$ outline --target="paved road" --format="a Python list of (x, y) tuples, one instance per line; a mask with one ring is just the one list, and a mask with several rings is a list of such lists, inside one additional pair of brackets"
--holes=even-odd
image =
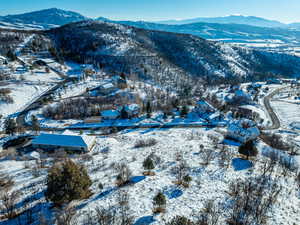
[(278, 117), (271, 106), (270, 101), (273, 97), (281, 91), (289, 87), (287, 86), (276, 89), (268, 95), (266, 96), (265, 97), (263, 101), (264, 105), (264, 106), (266, 109), (272, 122), (272, 125), (268, 127), (263, 128), (263, 130), (275, 130), (280, 128), (281, 126), (280, 121)]

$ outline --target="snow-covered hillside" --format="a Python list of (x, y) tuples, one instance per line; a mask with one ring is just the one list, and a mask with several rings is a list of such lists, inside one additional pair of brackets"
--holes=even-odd
[(50, 8), (52, 9), (47, 9), (28, 13), (13, 15), (9, 15), (0, 17), (0, 28), (21, 29), (26, 29), (30, 30), (35, 29), (39, 30), (43, 29), (47, 29), (59, 26), (66, 24), (83, 20), (86, 20), (87, 18), (77, 13), (71, 11), (67, 11), (55, 8)]
[(253, 80), (253, 78), (262, 77), (267, 73), (278, 74), (283, 74), (286, 76), (298, 74), (300, 70), (299, 64), (300, 58), (288, 55), (266, 53), (245, 48), (231, 47), (229, 45), (208, 41), (191, 35), (179, 34), (145, 30), (118, 24), (103, 22), (86, 21), (68, 25), (46, 32), (47, 36), (54, 41), (58, 50), (64, 52), (68, 52), (67, 57), (74, 60), (84, 61), (83, 58), (90, 62), (96, 61), (101, 64), (107, 66), (109, 70), (129, 73), (133, 71), (142, 77), (149, 77), (170, 82), (178, 77), (198, 77), (203, 79), (220, 80), (228, 80), (228, 78), (236, 78), (241, 81), (246, 79)]

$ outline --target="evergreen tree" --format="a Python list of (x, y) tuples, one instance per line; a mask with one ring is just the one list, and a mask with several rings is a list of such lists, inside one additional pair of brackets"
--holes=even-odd
[(126, 74), (122, 72), (120, 75), (120, 77), (124, 80), (126, 80)]
[(251, 156), (256, 156), (258, 153), (257, 149), (254, 144), (253, 140), (251, 140), (241, 145), (240, 146), (238, 152), (239, 150), (239, 153), (244, 155), (248, 158), (247, 159)]
[(153, 199), (153, 204), (155, 208), (154, 211), (156, 213), (163, 212), (165, 211), (166, 203), (166, 199), (165, 195), (161, 192), (159, 192)]
[(121, 119), (128, 119), (129, 118), (128, 111), (127, 113), (126, 109), (124, 105), (121, 110), (120, 115)]
[(182, 108), (180, 113), (181, 117), (185, 117), (188, 113), (188, 108), (185, 104)]
[(10, 49), (7, 53), (7, 57), (12, 61), (14, 61), (18, 58), (17, 57), (14, 52)]
[(151, 157), (149, 156), (144, 160), (143, 165), (144, 169), (149, 170), (149, 171), (155, 168), (154, 163)]
[(4, 126), (5, 132), (7, 134), (12, 135), (16, 133), (17, 131), (17, 125), (15, 120), (11, 118), (7, 118), (9, 119), (6, 119)]
[(146, 109), (147, 117), (150, 118), (151, 117), (152, 109), (150, 101), (148, 101), (146, 105)]
[(60, 205), (71, 202), (73, 200), (79, 199), (83, 199), (89, 197), (91, 193), (89, 189), (92, 184), (90, 177), (89, 177), (85, 168), (76, 164), (70, 159), (66, 159), (65, 161), (60, 164), (55, 164), (50, 170), (48, 174), (47, 181), (47, 188), (45, 193), (46, 199), (52, 201), (55, 205)]

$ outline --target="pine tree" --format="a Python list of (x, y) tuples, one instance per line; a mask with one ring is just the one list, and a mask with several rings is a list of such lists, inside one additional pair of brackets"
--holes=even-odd
[(17, 125), (15, 120), (11, 118), (7, 118), (9, 119), (6, 119), (4, 126), (5, 132), (6, 134), (13, 135), (17, 132)]
[(155, 168), (154, 163), (151, 157), (149, 156), (144, 160), (143, 165), (144, 169), (149, 170), (149, 171)]
[(12, 61), (14, 61), (18, 58), (17, 57), (14, 52), (10, 49), (7, 53), (8, 54), (6, 54), (8, 58)]
[(154, 213), (158, 213), (163, 212), (165, 211), (166, 203), (166, 199), (165, 195), (161, 192), (159, 192), (153, 199), (153, 204), (155, 208), (154, 209)]
[(121, 119), (128, 119), (129, 118), (128, 111), (127, 113), (126, 109), (124, 105), (121, 110), (120, 115)]
[(73, 200), (79, 199), (83, 199), (89, 197), (91, 193), (89, 189), (92, 184), (90, 177), (89, 177), (85, 168), (76, 164), (70, 159), (66, 159), (65, 161), (59, 164), (55, 164), (50, 170), (48, 174), (47, 181), (47, 188), (45, 193), (46, 199), (52, 201), (55, 205), (60, 205), (71, 202)]
[(120, 77), (124, 80), (126, 80), (126, 74), (122, 72), (120, 75)]
[(188, 109), (187, 106), (184, 105), (182, 108), (180, 113), (181, 117), (185, 117), (188, 113)]
[(148, 119), (149, 118), (151, 117), (152, 109), (150, 101), (148, 101), (146, 107), (146, 111)]
[(248, 158), (247, 159), (251, 156), (256, 156), (258, 153), (257, 148), (255, 146), (253, 141), (251, 140), (249, 141), (248, 141), (240, 146), (238, 152), (239, 150), (239, 153), (244, 155)]

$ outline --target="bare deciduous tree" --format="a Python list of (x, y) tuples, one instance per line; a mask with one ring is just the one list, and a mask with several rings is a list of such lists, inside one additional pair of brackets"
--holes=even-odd
[(1, 191), (0, 196), (0, 209), (3, 210), (6, 218), (10, 219), (14, 218), (17, 214), (16, 205), (18, 199), (20, 195), (21, 194), (17, 191), (14, 191), (10, 192), (6, 189), (5, 189)]

